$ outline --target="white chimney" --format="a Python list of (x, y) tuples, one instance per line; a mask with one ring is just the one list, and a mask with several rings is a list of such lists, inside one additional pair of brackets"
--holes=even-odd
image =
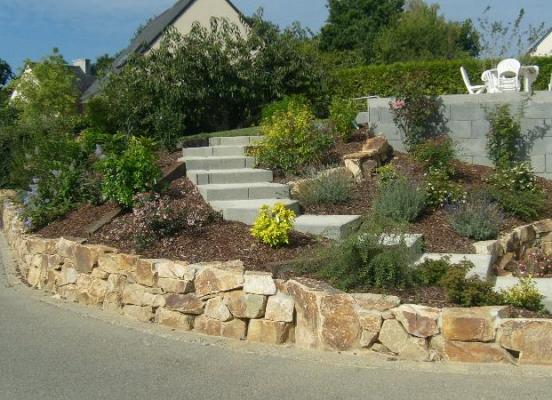
[(73, 66), (79, 67), (83, 72), (85, 74), (91, 74), (91, 63), (89, 59), (78, 59), (73, 61)]

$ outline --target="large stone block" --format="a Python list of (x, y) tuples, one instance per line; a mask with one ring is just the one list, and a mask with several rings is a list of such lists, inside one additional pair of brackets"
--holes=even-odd
[(399, 297), (395, 296), (391, 296), (382, 294), (358, 293), (353, 293), (352, 296), (360, 310), (369, 310), (386, 311), (396, 307), (400, 305), (400, 301)]
[(155, 260), (143, 259), (139, 259), (136, 266), (136, 271), (134, 277), (137, 283), (145, 286), (152, 287), (154, 286), (157, 280), (157, 275), (155, 265)]
[(97, 267), (98, 263), (98, 258), (101, 254), (112, 253), (116, 253), (117, 250), (109, 247), (103, 246), (96, 246), (84, 245), (76, 244), (74, 250), (75, 268), (81, 273), (90, 273), (93, 269)]
[(503, 320), (498, 329), (498, 342), (503, 347), (507, 349), (519, 352), (519, 360), (520, 364), (543, 364), (552, 365), (552, 320), (517, 319)]
[(62, 286), (72, 284), (76, 284), (79, 276), (78, 272), (73, 268), (68, 268), (64, 267), (61, 272), (59, 279), (59, 286)]
[(246, 340), (247, 330), (247, 323), (240, 319), (234, 319), (227, 322), (223, 322), (221, 325), (221, 331), (220, 335), (224, 337), (242, 340)]
[(412, 337), (408, 334), (399, 321), (395, 320), (385, 320), (379, 334), (379, 340), (384, 346), (404, 359), (419, 361), (426, 361), (429, 357), (429, 353), (425, 339)]
[(214, 297), (216, 298), (210, 299), (206, 302), (205, 309), (205, 315), (210, 318), (219, 320), (223, 322), (229, 321), (232, 319), (232, 315), (227, 307), (224, 303), (222, 297)]
[(266, 307), (267, 300), (266, 296), (251, 294), (239, 290), (226, 293), (224, 296), (224, 303), (228, 308), (234, 317), (239, 318), (244, 318), (248, 319), (261, 318), (264, 316)]
[(134, 305), (125, 305), (123, 308), (123, 315), (131, 319), (143, 322), (150, 322), (153, 317), (153, 309), (151, 306), (147, 306), (143, 307)]
[(246, 271), (244, 278), (244, 292), (252, 294), (265, 295), (270, 296), (276, 294), (277, 289), (271, 274), (267, 273), (252, 271)]
[(490, 363), (513, 362), (512, 356), (506, 351), (498, 345), (494, 343), (466, 342), (444, 340), (442, 354), (441, 354), (445, 360), (460, 362)]
[(88, 292), (93, 304), (103, 304), (105, 297), (108, 292), (108, 284), (105, 280), (99, 279), (93, 279), (89, 287)]
[(233, 263), (218, 263), (216, 264), (212, 264), (200, 266), (199, 271), (196, 276), (194, 284), (196, 293), (199, 297), (230, 291), (236, 289), (242, 288), (244, 283), (244, 279), (243, 264)]
[(250, 321), (248, 331), (248, 340), (265, 343), (274, 344), (282, 344), (286, 342), (288, 335), (290, 324), (285, 322), (279, 322), (257, 319)]
[(168, 260), (157, 260), (155, 263), (155, 269), (159, 278), (178, 279), (180, 280), (193, 281), (195, 277), (196, 272), (195, 268), (186, 263), (180, 262), (175, 262)]
[(77, 244), (78, 243), (62, 238), (60, 239), (59, 239), (55, 245), (55, 249), (56, 253), (57, 254), (62, 257), (67, 258), (73, 259), (75, 252), (75, 248)]
[(192, 294), (186, 294), (182, 295), (178, 294), (172, 294), (165, 297), (166, 303), (166, 308), (174, 311), (178, 311), (185, 314), (199, 315), (203, 313), (205, 305), (205, 303), (199, 299), (196, 295)]
[(321, 324), (320, 329), (320, 337), (323, 347), (334, 350), (348, 350), (358, 346), (361, 332), (359, 320), (356, 313), (355, 302), (349, 294), (332, 294), (322, 297), (320, 303), (320, 318)]
[(473, 308), (445, 308), (442, 312), (442, 332), (445, 339), (456, 341), (467, 341), (490, 342), (495, 339), (497, 319), (503, 317), (507, 316), (507, 307), (475, 307)]
[(168, 278), (158, 278), (157, 286), (167, 293), (185, 294), (188, 293), (193, 292), (193, 282), (185, 280)]
[(440, 309), (416, 305), (406, 304), (400, 306), (397, 308), (392, 310), (396, 318), (403, 326), (407, 332), (411, 335), (422, 338), (426, 338), (432, 336), (437, 335), (439, 332), (438, 320), (440, 315)]
[(210, 318), (205, 315), (201, 315), (196, 317), (194, 323), (194, 330), (200, 333), (211, 336), (221, 336), (222, 325), (222, 321)]
[(292, 297), (284, 294), (279, 294), (269, 297), (268, 299), (265, 316), (265, 319), (274, 321), (279, 322), (293, 322), (294, 315), (294, 311), (295, 303)]
[(173, 311), (163, 308), (158, 308), (155, 316), (155, 320), (158, 324), (166, 326), (171, 328), (177, 330), (189, 331), (193, 329), (194, 316), (190, 315), (183, 314), (179, 312)]

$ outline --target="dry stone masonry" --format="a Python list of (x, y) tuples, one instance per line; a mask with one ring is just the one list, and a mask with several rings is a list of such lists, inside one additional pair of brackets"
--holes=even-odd
[(468, 362), (499, 362), (529, 364), (552, 364), (552, 320), (526, 319), (510, 319), (506, 307), (458, 308), (440, 309), (411, 304), (401, 304), (398, 297), (375, 294), (349, 294), (312, 279), (298, 278), (285, 281), (274, 279), (267, 273), (245, 271), (242, 263), (237, 261), (190, 264), (178, 261), (142, 258), (138, 256), (123, 254), (112, 248), (64, 239), (53, 240), (25, 234), (15, 205), (6, 200), (3, 206), (2, 220), (4, 233), (12, 248), (22, 276), (32, 287), (46, 291), (66, 300), (100, 308), (146, 323), (155, 323), (178, 331), (193, 331), (203, 334), (277, 345), (292, 344), (298, 347), (331, 351), (377, 352), (405, 359), (420, 361), (446, 360)]

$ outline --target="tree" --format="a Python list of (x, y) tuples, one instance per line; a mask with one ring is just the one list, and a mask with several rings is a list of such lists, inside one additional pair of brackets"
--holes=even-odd
[(91, 65), (91, 69), (92, 75), (99, 77), (103, 77), (107, 75), (111, 69), (113, 63), (115, 58), (106, 53), (96, 58), (95, 62)]
[(450, 59), (476, 55), (479, 51), (479, 36), (472, 23), (468, 20), (463, 23), (447, 21), (439, 12), (438, 4), (428, 5), (422, 0), (410, 0), (405, 11), (396, 22), (383, 30), (376, 40), (374, 47), (375, 58), (378, 63), (390, 63), (403, 61), (441, 59)]
[(12, 77), (12, 72), (11, 68), (7, 62), (0, 58), (0, 86), (1, 86), (5, 85), (8, 80)]
[(371, 61), (373, 54), (372, 44), (383, 28), (394, 22), (401, 14), (404, 4), (404, 0), (328, 0), (329, 16), (327, 23), (322, 27), (320, 41), (321, 49), (327, 51), (340, 51), (353, 50), (361, 52), (366, 61)]

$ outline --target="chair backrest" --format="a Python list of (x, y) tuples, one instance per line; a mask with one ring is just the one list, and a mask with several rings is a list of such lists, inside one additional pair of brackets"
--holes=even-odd
[(460, 68), (460, 69), (463, 80), (467, 89), (470, 94), (473, 94), (473, 91), (470, 79), (469, 78), (467, 71), (462, 65)]
[(486, 81), (487, 91), (489, 93), (495, 93), (500, 91), (499, 89), (498, 76), (490, 70), (489, 70), (484, 71), (482, 75), (482, 79), (485, 83)]
[(505, 59), (500, 62), (497, 67), (498, 77), (501, 78), (518, 78), (521, 67), (521, 63), (515, 59)]

